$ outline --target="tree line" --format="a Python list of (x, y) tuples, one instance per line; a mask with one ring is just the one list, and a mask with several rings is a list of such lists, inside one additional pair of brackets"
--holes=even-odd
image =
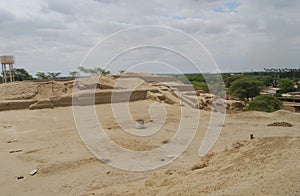
[[(227, 97), (234, 97), (246, 102), (247, 107), (245, 108), (248, 110), (255, 110), (259, 111), (272, 112), (282, 108), (282, 103), (276, 98), (282, 96), (283, 93), (291, 92), (300, 91), (300, 69), (290, 69), (286, 68), (284, 69), (267, 69), (263, 72), (239, 73), (223, 73), (222, 76), (224, 83), (210, 83), (210, 88), (217, 87), (221, 85), (224, 85), (226, 92)], [(185, 76), (176, 77), (184, 83), (191, 83), (197, 88), (206, 92), (210, 92), (209, 91), (206, 80), (207, 76), (204, 79), (203, 75), (197, 74), (189, 74)], [(263, 88), (269, 88), (271, 87), (277, 87), (273, 89), (278, 91), (274, 95), (269, 94), (265, 95), (260, 93)], [(214, 90), (214, 92), (218, 92), (218, 90)]]
[[(37, 72), (35, 75), (35, 77), (28, 73), (28, 71), (23, 68), (16, 68), (15, 70), (14, 68), (15, 81), (34, 80), (39, 79), (37, 80), (50, 79), (54, 79), (59, 78), (59, 77), (61, 74), (61, 72), (46, 72), (48, 73), (42, 72)], [(105, 74), (110, 74), (110, 71), (108, 71), (98, 67), (92, 68), (86, 68), (79, 66), (78, 69), (78, 71), (73, 71), (69, 72), (69, 77), (76, 78), (74, 77), (78, 77), (82, 74), (84, 74), (86, 76), (90, 76), (102, 74), (107, 75)], [(0, 76), (0, 81), (2, 81), (2, 76)], [(8, 72), (7, 70), (7, 74), (9, 74)]]

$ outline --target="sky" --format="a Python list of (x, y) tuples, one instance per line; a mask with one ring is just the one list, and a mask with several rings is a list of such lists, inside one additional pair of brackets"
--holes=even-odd
[[(210, 0), (66, 0), (13, 0), (7, 1), (1, 0), (0, 5), (0, 55), (10, 54), (15, 56), (16, 60), (15, 66), (26, 69), (33, 75), (37, 72), (60, 72), (66, 76), (80, 65), (87, 67), (100, 66), (116, 73), (122, 70), (156, 72), (195, 72), (199, 71), (187, 59), (191, 58), (195, 63), (199, 63), (202, 71), (213, 71), (230, 72), (260, 70), (273, 67), (278, 68), (283, 67), (300, 68), (300, 1), (294, 0), (274, 0), (270, 1), (254, 0), (244, 1)], [(110, 60), (123, 51), (127, 51), (116, 59), (109, 65)], [(135, 47), (143, 45), (146, 47)], [(197, 47), (195, 42), (199, 42)]]

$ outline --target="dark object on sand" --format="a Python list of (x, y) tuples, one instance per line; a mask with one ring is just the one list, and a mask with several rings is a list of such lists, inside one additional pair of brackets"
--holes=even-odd
[(290, 123), (286, 122), (276, 122), (268, 124), (268, 126), (278, 126), (286, 127), (290, 127), (294, 126)]

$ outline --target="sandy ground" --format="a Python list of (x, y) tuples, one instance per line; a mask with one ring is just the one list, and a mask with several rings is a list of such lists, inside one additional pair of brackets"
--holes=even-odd
[[(197, 134), (190, 146), (183, 154), (170, 164), (155, 170), (143, 172), (129, 172), (114, 168), (96, 159), (87, 149), (79, 137), (74, 121), (71, 107), (62, 107), (53, 109), (4, 111), (0, 112), (0, 189), (1, 195), (141, 195), (145, 194), (152, 195), (262, 195), (300, 195), (300, 114), (293, 113), (286, 111), (278, 111), (274, 113), (250, 112), (226, 113), (226, 120), (221, 134), (216, 144), (207, 156), (201, 159), (198, 155), (201, 140), (205, 134), (210, 115), (210, 111), (201, 111), (200, 125), (197, 130)], [(180, 106), (170, 105), (165, 105), (168, 113), (167, 120), (159, 132), (151, 137), (138, 138), (122, 132), (122, 128), (113, 120), (110, 103), (95, 106), (101, 124), (110, 138), (120, 146), (134, 150), (147, 150), (156, 148), (175, 135), (180, 117)], [(153, 102), (149, 100), (130, 102), (130, 111), (133, 117), (149, 120), (148, 108)], [(266, 125), (276, 121), (285, 121), (291, 123), (293, 127), (270, 127)], [(33, 176), (28, 174), (34, 168), (38, 168), (38, 173)], [(252, 132), (257, 139), (249, 141), (249, 136)], [(22, 149), (22, 152), (8, 153), (12, 150)], [(23, 180), (15, 180), (19, 176), (24, 176)], [(19, 141), (11, 141), (16, 138)], [(128, 121), (123, 124), (128, 125)]]

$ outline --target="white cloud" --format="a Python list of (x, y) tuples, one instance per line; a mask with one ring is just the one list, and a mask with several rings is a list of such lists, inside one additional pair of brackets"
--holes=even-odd
[[(119, 30), (140, 25), (165, 25), (180, 29), (194, 36), (204, 44), (215, 58), (222, 71), (227, 71), (261, 69), (267, 66), (299, 66), (300, 42), (300, 5), (299, 1), (287, 1), (283, 0), (265, 1), (254, 0), (250, 1), (228, 1), (222, 0), (218, 1), (182, 0), (168, 0), (164, 1), (156, 0), (143, 1), (135, 0), (88, 0), (84, 1), (78, 0), (69, 0), (63, 1), (53, 0), (49, 1), (43, 0), (13, 0), (0, 2), (0, 40), (1, 44), (0, 53), (5, 54), (10, 53), (16, 55), (18, 66), (25, 67), (33, 74), (39, 71), (61, 71), (66, 75), (77, 66), (90, 48), (103, 38)], [(164, 35), (160, 36), (149, 34), (149, 39), (165, 41)], [(183, 47), (189, 47), (188, 43), (181, 43)], [(153, 54), (153, 58), (157, 60), (157, 53)], [(166, 59), (167, 56), (162, 56), (158, 59)], [(148, 53), (147, 60), (151, 60)]]

